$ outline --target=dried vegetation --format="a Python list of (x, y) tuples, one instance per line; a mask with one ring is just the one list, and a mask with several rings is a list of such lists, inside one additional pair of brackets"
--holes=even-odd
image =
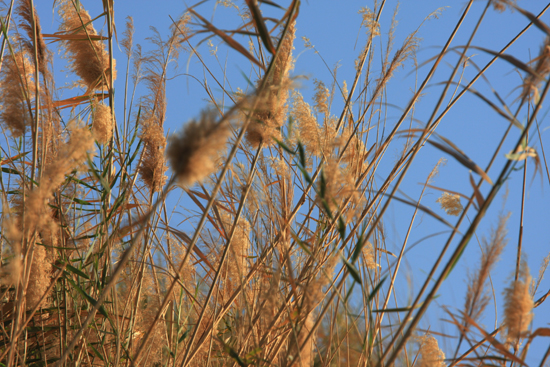
[[(393, 366), (525, 365), (533, 360), (548, 364), (549, 352), (541, 352), (539, 338), (550, 335), (548, 329), (539, 325), (536, 308), (545, 302), (543, 275), (548, 265), (547, 257), (535, 282), (522, 255), (527, 167), (542, 175), (545, 188), (550, 182), (538, 120), (549, 87), (550, 29), (541, 16), (531, 14), (511, 1), (488, 1), (485, 10), (512, 11), (524, 23), (545, 33), (539, 55), (530, 60), (476, 47), (524, 76), (509, 107), (500, 95), (487, 96), (471, 87), (487, 70), (478, 64), (470, 83), (460, 72), (474, 46), (454, 47), (447, 44), (423, 65), (432, 66), (427, 75), (416, 59), (423, 27), (416, 29), (394, 50), (398, 11), (389, 26), (380, 20), (387, 7), (360, 8), (356, 22), (366, 35), (357, 60), (343, 60), (355, 71), (348, 86), (333, 68), (330, 80), (313, 79), (311, 97), (297, 82), (309, 83), (293, 72), (302, 14), (309, 8), (295, 0), (285, 9), (266, 1), (247, 1), (243, 9), (229, 1), (216, 2), (243, 20), (238, 29), (222, 31), (191, 7), (171, 24), (167, 39), (155, 27), (145, 46), (136, 45), (132, 18), (115, 37), (114, 11), (124, 12), (116, 2), (104, 0), (98, 14), (86, 12), (87, 1), (55, 0), (60, 31), (45, 34), (32, 0), (18, 0), (2, 17), (2, 56), (0, 66), (0, 125), (3, 130), (1, 166), (0, 362), (1, 366)], [(469, 94), (479, 97), (507, 123), (501, 141), (486, 143), (494, 156), (484, 170), (460, 148), (477, 153), (436, 133), (446, 113)], [(481, 220), (493, 205), (499, 189), (523, 169), (519, 242), (510, 244), (517, 256), (508, 287), (496, 272), (509, 240), (506, 233), (516, 228), (509, 215), (500, 215), (496, 229), (474, 249)], [(193, 79), (205, 88), (192, 91), (208, 98), (199, 117), (173, 129), (185, 101), (168, 95), (170, 81), (181, 77), (178, 62), (186, 56), (202, 64), (205, 73)], [(478, 265), (468, 278), (463, 310), (434, 301), (446, 282), (462, 278), (457, 265), (465, 253), (480, 255)], [(233, 57), (250, 62), (251, 82), (236, 86), (233, 77), (208, 65), (217, 58), (217, 49), (227, 47)], [(414, 65), (418, 80), (396, 117), (392, 89), (400, 68)], [(416, 157), (422, 148), (458, 161), (454, 176), (468, 183), (468, 190), (447, 180), (439, 162), (432, 169)], [(56, 88), (53, 77), (53, 53), (61, 51), (74, 88)], [(115, 50), (120, 49), (127, 66), (124, 88), (119, 80), (120, 107), (114, 100)], [(427, 173), (420, 197), (411, 200), (404, 176)], [(392, 225), (391, 207), (401, 208), (409, 223), (406, 233)], [(447, 317), (441, 331), (431, 314), (443, 304)], [(430, 119), (415, 112), (419, 103), (435, 103)], [(453, 72), (441, 84), (434, 72), (449, 64)], [(431, 91), (427, 86), (438, 86), (439, 102), (424, 96)], [(424, 198), (425, 190), (442, 193), (438, 200)], [(511, 153), (501, 152), (502, 141), (512, 147)], [(460, 11), (470, 17), (472, 1)], [(168, 113), (170, 104), (177, 105), (176, 113)], [(307, 50), (315, 47), (305, 38)]]

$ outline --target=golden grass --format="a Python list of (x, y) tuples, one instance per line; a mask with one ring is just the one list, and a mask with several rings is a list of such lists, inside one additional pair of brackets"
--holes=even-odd
[[(3, 129), (1, 190), (2, 198), (0, 289), (0, 363), (4, 366), (345, 366), (398, 366), (521, 365), (542, 358), (541, 367), (549, 355), (531, 346), (549, 331), (540, 327), (536, 311), (548, 294), (534, 300), (549, 262), (547, 257), (534, 283), (522, 257), (523, 215), (513, 281), (506, 287), (497, 273), (513, 217), (501, 215), (488, 240), (481, 239), (478, 267), (468, 276), (463, 309), (442, 307), (448, 317), (441, 330), (430, 313), (440, 306), (436, 297), (450, 279), (463, 278), (458, 270), (499, 190), (523, 164), (524, 174), (533, 161), (537, 173), (545, 162), (531, 136), (541, 135), (536, 124), (548, 91), (549, 37), (532, 61), (506, 55), (506, 49), (489, 53), (525, 73), (512, 109), (495, 93), (502, 107), (482, 97), (511, 127), (493, 149), (493, 157), (485, 169), (456, 142), (435, 134), (442, 119), (467, 92), (482, 95), (457, 77), (469, 47), (450, 49), (453, 38), (427, 63), (432, 69), (413, 89), (414, 96), (394, 120), (390, 88), (400, 68), (413, 64), (419, 77), (422, 70), (416, 60), (421, 27), (412, 31), (395, 51), (397, 8), (387, 31), (381, 17), (385, 7), (362, 8), (356, 21), (366, 34), (351, 83), (341, 82), (335, 66), (332, 80), (313, 79), (311, 98), (297, 86), (295, 40), (305, 5), (295, 0), (284, 10), (265, 2), (247, 1), (244, 10), (230, 1), (219, 2), (243, 22), (237, 30), (220, 29), (191, 7), (171, 24), (167, 38), (156, 28), (143, 48), (135, 42), (133, 20), (129, 17), (119, 45), (127, 63), (124, 97), (114, 101), (116, 43), (113, 2), (103, 1), (103, 14), (89, 14), (79, 0), (56, 1), (61, 32), (44, 35), (31, 0), (19, 0), (11, 19), (5, 18), (0, 75), (0, 123)], [(199, 116), (168, 135), (168, 84), (179, 72), (177, 62), (190, 55), (204, 67), (204, 92), (209, 99)], [(455, 176), (471, 185), (469, 193), (434, 185), (445, 176), (441, 159), (427, 175), (418, 201), (406, 197), (405, 175), (426, 168), (416, 155), (428, 145), (457, 160)], [(219, 48), (250, 64), (254, 85), (234, 85), (229, 75), (215, 70), (201, 52)], [(434, 72), (447, 61), (453, 70), (427, 123), (417, 125), (416, 105), (434, 83)], [(78, 94), (61, 100), (48, 47), (60, 47)], [(518, 10), (518, 17), (546, 32), (548, 26), (510, 1), (492, 1), (486, 8)], [(388, 213), (392, 205), (413, 209), (404, 237)], [(420, 262), (407, 252), (433, 237)], [(486, 327), (493, 301), (499, 315), (494, 332)], [(504, 141), (515, 148), (504, 162), (498, 161)], [(410, 245), (420, 227), (429, 230), (429, 237)], [(438, 110), (454, 85), (458, 89), (442, 112)], [(446, 226), (446, 240), (440, 240), (433, 224)], [(442, 192), (438, 200), (423, 197), (431, 190)], [(406, 283), (420, 272), (422, 283)], [(472, 83), (486, 74), (481, 66)], [(464, 52), (458, 61), (452, 58), (452, 51)], [(493, 295), (503, 289), (503, 303)], [(96, 30), (105, 19), (106, 32)], [(220, 51), (209, 55), (216, 62)], [(469, 14), (471, 3), (461, 11)]]

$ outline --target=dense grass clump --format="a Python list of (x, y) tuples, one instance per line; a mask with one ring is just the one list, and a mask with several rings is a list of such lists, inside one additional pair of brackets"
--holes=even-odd
[[(464, 45), (452, 43), (472, 10), (473, 1), (464, 6), (446, 43), (425, 60), (417, 61), (423, 22), (395, 47), (398, 11), (384, 30), (385, 1), (358, 10), (363, 44), (357, 60), (343, 60), (353, 66), (353, 77), (345, 82), (334, 67), (329, 80), (313, 79), (311, 96), (307, 95), (307, 76), (297, 74), (299, 33), (308, 5), (292, 0), (283, 7), (270, 1), (218, 2), (240, 22), (234, 30), (208, 21), (202, 4), (184, 9), (162, 32), (153, 27), (143, 49), (134, 38), (137, 25), (128, 17), (124, 27), (114, 25), (118, 2), (103, 0), (99, 14), (88, 13), (86, 1), (54, 0), (58, 31), (44, 31), (32, 0), (16, 0), (3, 8), (0, 77), (1, 173), (0, 366), (456, 366), (547, 364), (550, 351), (546, 338), (550, 333), (536, 309), (545, 303), (543, 276), (550, 258), (545, 259), (535, 281), (530, 272), (523, 241), (533, 231), (543, 247), (549, 243), (547, 233), (524, 225), (528, 169), (540, 177), (545, 188), (550, 182), (544, 150), (543, 107), (550, 84), (550, 27), (541, 15), (524, 10), (511, 1), (487, 1)], [(494, 11), (511, 12), (533, 32), (543, 46), (529, 59), (508, 53), (508, 46), (522, 44), (518, 36), (502, 49), (475, 44), (475, 34), (499, 18)], [(459, 101), (474, 97), (505, 123), (484, 144), (483, 152), (463, 144), (458, 138), (461, 126), (444, 127), (443, 118), (465, 112)], [(184, 75), (198, 82), (191, 93), (207, 96), (196, 118), (174, 130), (168, 118), (182, 111), (172, 112), (169, 83), (179, 77), (186, 59), (199, 62), (203, 75)], [(474, 83), (490, 82), (487, 70), (497, 62), (521, 75), (521, 82), (508, 90), (474, 89)], [(417, 76), (398, 108), (391, 97), (402, 67)], [(438, 297), (455, 279), (466, 280), (463, 306)], [(218, 46), (238, 61), (244, 73), (237, 79), (227, 73), (217, 56)], [(511, 189), (519, 217), (494, 208), (499, 195)], [(441, 178), (446, 160), (452, 161), (455, 178), (468, 184), (460, 187)], [(53, 67), (64, 60), (71, 88), (59, 87), (61, 71)], [(484, 219), (497, 224), (486, 238), (480, 225)], [(508, 244), (514, 259), (499, 268)], [(474, 51), (490, 57), (483, 65), (471, 56)], [(476, 268), (467, 275), (459, 274), (464, 261)], [(502, 190), (513, 178), (522, 180), (522, 185)], [(424, 181), (415, 187), (406, 179), (411, 175)], [(433, 161), (422, 155), (427, 150), (438, 157)], [(425, 21), (438, 22), (436, 10)], [(517, 242), (507, 234), (519, 230)], [(305, 49), (315, 48), (305, 37)], [(210, 66), (215, 59), (220, 72)]]

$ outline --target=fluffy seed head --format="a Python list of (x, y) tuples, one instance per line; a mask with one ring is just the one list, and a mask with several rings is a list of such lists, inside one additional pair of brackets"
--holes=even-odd
[[(323, 209), (328, 209), (332, 212), (339, 209), (344, 209), (340, 207), (346, 199), (351, 198), (352, 203), (360, 199), (357, 191), (355, 188), (355, 183), (349, 171), (344, 167), (338, 164), (335, 159), (330, 159), (323, 169), (324, 182), (320, 181), (318, 185), (319, 194), (318, 197), (318, 202)], [(354, 215), (353, 211), (346, 213), (352, 216)], [(324, 207), (323, 203), (323, 199), (328, 207)]]
[[(37, 305), (49, 286), (50, 282), (51, 263), (47, 261), (46, 248), (40, 245), (35, 245), (29, 280), (26, 292), (27, 304), (27, 309), (32, 309)], [(45, 300), (43, 300), (41, 304), (43, 305)]]
[(325, 115), (326, 120), (329, 116), (329, 106), (330, 92), (323, 82), (319, 80), (314, 80), (315, 88), (315, 94), (314, 98), (315, 102), (315, 108), (317, 112)]
[(343, 154), (342, 161), (347, 163), (349, 167), (353, 169), (354, 171), (361, 170), (364, 164), (369, 164), (366, 162), (367, 154), (367, 150), (363, 141), (359, 138), (358, 138), (357, 134), (353, 134), (353, 129), (349, 128), (345, 128), (339, 139), (339, 144), (342, 150), (348, 144), (346, 149)]
[[(248, 274), (247, 262), (247, 258), (250, 245), (250, 234), (251, 228), (250, 224), (246, 219), (241, 217), (238, 221), (234, 231), (234, 235), (230, 244), (230, 249), (232, 261), (229, 264), (229, 275), (234, 282), (236, 282), (244, 275)], [(227, 236), (229, 236), (234, 223), (234, 217), (228, 214), (223, 214), (222, 219)]]
[(525, 336), (531, 322), (533, 316), (532, 311), (534, 306), (532, 297), (530, 293), (531, 277), (527, 265), (522, 263), (518, 280), (513, 281), (509, 287), (505, 289), (504, 293), (505, 299), (504, 324), (507, 341), (517, 343), (521, 337)]
[(30, 100), (35, 89), (32, 77), (34, 73), (34, 68), (23, 50), (11, 55), (6, 55), (1, 71), (0, 80), (0, 103), (2, 107), (0, 114), (0, 123), (9, 129), (13, 137), (17, 138), (25, 134), (27, 126), (30, 126), (32, 119), (27, 102), (27, 98)]
[(465, 304), (464, 308), (467, 314), (474, 320), (479, 320), (484, 310), (489, 303), (491, 298), (486, 290), (486, 284), (494, 266), (498, 261), (508, 241), (506, 237), (507, 235), (507, 222), (510, 215), (500, 215), (497, 228), (492, 229), (490, 241), (484, 238), (482, 240), (483, 247), (482, 251), (481, 262), (478, 270), (473, 274), (469, 276), (469, 281)]
[(229, 125), (225, 122), (218, 124), (216, 121), (216, 113), (213, 109), (202, 112), (200, 121), (192, 121), (187, 124), (181, 133), (173, 135), (170, 139), (167, 151), (167, 157), (171, 167), (180, 185), (185, 186), (190, 186), (197, 182), (202, 182), (207, 176), (216, 171), (217, 167), (216, 161), (220, 156), (226, 147), (226, 142), (230, 134)]
[[(20, 250), (21, 246), (22, 234), (20, 228), (19, 221), (16, 216), (13, 216), (6, 218), (3, 229), (5, 238), (8, 240), (7, 253), (9, 253), (11, 258), (7, 264), (3, 264), (0, 268), (0, 284), (5, 285), (13, 285), (18, 283), (20, 279), (22, 267)], [(5, 254), (3, 258), (9, 258)]]
[(550, 72), (550, 37), (547, 37), (545, 41), (540, 50), (539, 55), (536, 59), (537, 61), (535, 68), (535, 75), (530, 74), (525, 80), (523, 87), (523, 92), (522, 94), (524, 98), (534, 98), (536, 102), (539, 97), (539, 89), (540, 85), (546, 78)]
[(373, 12), (367, 7), (364, 7), (359, 10), (359, 14), (363, 15), (362, 16), (362, 26), (365, 27), (372, 36), (379, 36), (380, 34), (380, 26), (379, 22), (376, 21), (376, 14)]
[(104, 104), (100, 103), (95, 106), (94, 117), (93, 115), (92, 132), (94, 137), (98, 143), (103, 144), (108, 143), (111, 139), (113, 130), (111, 109)]
[(452, 194), (444, 192), (440, 198), (435, 201), (440, 203), (442, 210), (443, 208), (448, 215), (458, 216), (463, 210), (463, 206), (460, 202), (460, 196), (456, 194)]
[(297, 122), (298, 126), (300, 139), (314, 156), (321, 156), (321, 131), (316, 119), (313, 114), (310, 105), (304, 101), (302, 96), (298, 91), (293, 91), (292, 96), (292, 103), (291, 114)]
[(288, 76), (289, 72), (292, 67), (292, 53), (295, 34), (294, 23), (289, 28), (287, 33), (279, 49), (277, 57), (274, 61), (274, 67), (273, 72), (264, 89), (258, 97), (259, 99), (256, 109), (251, 112), (251, 121), (248, 127), (246, 138), (248, 142), (252, 147), (256, 147), (262, 142), (268, 146), (274, 145), (275, 139), (281, 141), (280, 127), (284, 125), (287, 112), (287, 106), (288, 92), (291, 82)]
[(123, 41), (122, 39), (121, 44), (124, 50), (125, 54), (129, 57), (130, 57), (132, 53), (133, 43), (133, 37), (135, 30), (134, 26), (133, 19), (131, 16), (127, 16), (126, 19), (126, 28), (123, 34), (124, 36)]
[(376, 260), (372, 243), (369, 241), (367, 241), (362, 250), (366, 267), (371, 270), (375, 270), (381, 266), (376, 262)]
[(165, 163), (164, 154), (166, 146), (166, 140), (163, 128), (156, 122), (154, 118), (146, 119), (143, 125), (141, 135), (144, 145), (143, 161), (139, 169), (141, 179), (150, 190), (154, 192), (161, 190), (166, 180), (165, 172), (167, 168)]
[(427, 334), (419, 338), (420, 344), (420, 348), (419, 352), (420, 356), (420, 359), (417, 365), (420, 367), (445, 367), (444, 358), (445, 360), (445, 355), (440, 349), (437, 341), (432, 335)]
[[(66, 34), (80, 37), (73, 39), (63, 41), (70, 67), (74, 73), (81, 78), (81, 83), (90, 91), (98, 89), (107, 89), (111, 71), (109, 65), (109, 57), (102, 40), (98, 39), (98, 34), (92, 25), (91, 18), (87, 11), (80, 5), (78, 11), (72, 1), (63, 1), (59, 7), (59, 13), (62, 19), (60, 30)], [(116, 71), (113, 70), (113, 81), (116, 77)]]
[(492, 3), (494, 10), (495, 10), (502, 13), (503, 12), (509, 7), (509, 8), (513, 9), (513, 5), (515, 5), (516, 1), (517, 0), (493, 0)]
[(25, 47), (33, 56), (35, 49), (33, 41), (34, 37), (33, 22), (35, 25), (37, 38), (36, 40), (37, 60), (38, 58), (39, 71), (43, 73), (47, 72), (47, 48), (43, 38), (39, 18), (35, 8), (32, 7), (30, 0), (20, 0), (16, 11), (22, 20), (20, 26), (27, 34), (29, 41), (25, 43)]

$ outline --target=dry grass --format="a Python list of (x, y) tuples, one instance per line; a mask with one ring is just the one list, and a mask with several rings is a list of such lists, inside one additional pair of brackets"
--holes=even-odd
[[(312, 80), (312, 97), (299, 90), (294, 68), (301, 13), (308, 9), (295, 0), (284, 10), (265, 2), (247, 1), (244, 10), (229, 1), (220, 2), (243, 21), (237, 30), (221, 30), (191, 7), (173, 23), (166, 38), (155, 28), (143, 49), (135, 41), (133, 20), (128, 17), (120, 44), (126, 63), (124, 98), (114, 101), (116, 39), (112, 1), (103, 1), (103, 14), (89, 14), (78, 0), (56, 1), (61, 32), (44, 35), (32, 0), (18, 0), (11, 19), (1, 18), (4, 26), (0, 80), (0, 122), (3, 130), (1, 190), (2, 198), (0, 289), (0, 365), (5, 366), (343, 366), (390, 366), (521, 365), (549, 358), (538, 342), (549, 330), (539, 327), (536, 308), (545, 302), (547, 294), (534, 301), (549, 261), (547, 257), (533, 285), (527, 264), (521, 262), (527, 165), (548, 171), (537, 119), (548, 90), (549, 34), (534, 60), (479, 48), (502, 63), (511, 63), (523, 77), (511, 107), (494, 91), (500, 106), (471, 86), (487, 69), (480, 66), (467, 86), (460, 72), (470, 46), (452, 48), (450, 41), (424, 64), (432, 69), (413, 88), (413, 96), (396, 117), (389, 98), (399, 70), (413, 64), (418, 77), (423, 74), (417, 60), (421, 28), (414, 29), (394, 51), (398, 13), (396, 9), (388, 30), (381, 20), (383, 5), (359, 9), (358, 24), (366, 34), (351, 83), (341, 82), (335, 67), (331, 80)], [(513, 221), (502, 214), (488, 240), (482, 239), (479, 266), (469, 275), (462, 309), (442, 307), (448, 316), (440, 330), (431, 313), (441, 309), (436, 297), (450, 278), (464, 278), (457, 270), (467, 247), (480, 230), (481, 219), (491, 211), (500, 188), (518, 173), (518, 166), (524, 170), (518, 252), (513, 280), (507, 287), (497, 274)], [(484, 170), (464, 151), (473, 151), (436, 133), (443, 118), (469, 92), (480, 98), (509, 125), (501, 141), (486, 143), (493, 156)], [(203, 64), (203, 92), (208, 98), (200, 116), (167, 135), (168, 83), (179, 71), (178, 62), (190, 55)], [(419, 152), (429, 145), (457, 162), (455, 176), (469, 183), (470, 193), (434, 185), (444, 175), (440, 160), (432, 170), (419, 159)], [(236, 86), (224, 72), (209, 67), (204, 45), (209, 45), (212, 58), (222, 66), (215, 49), (227, 47), (230, 57), (249, 61), (252, 83)], [(52, 52), (48, 47), (60, 47), (75, 87), (70, 98), (59, 99), (62, 89), (55, 87)], [(517, 17), (547, 33), (548, 26), (510, 1), (489, 1), (485, 10), (517, 10)], [(419, 125), (415, 111), (431, 85), (442, 85), (430, 119)], [(405, 175), (428, 168), (418, 201), (404, 195), (417, 189), (406, 185)], [(406, 231), (394, 228), (388, 208), (412, 208)], [(423, 249), (422, 262), (408, 252), (431, 237), (438, 238), (432, 247)], [(440, 84), (434, 73), (446, 63), (451, 66), (452, 74)], [(428, 237), (410, 245), (418, 228), (427, 228)], [(484, 326), (495, 315), (501, 326), (492, 331)], [(447, 227), (444, 242), (435, 231), (435, 224)], [(423, 197), (430, 190), (442, 193), (438, 200)], [(514, 148), (501, 161), (503, 143)], [(421, 284), (406, 283), (421, 273)], [(492, 301), (498, 311), (487, 316)], [(503, 300), (494, 295), (503, 289)], [(471, 3), (461, 11), (467, 16)]]

